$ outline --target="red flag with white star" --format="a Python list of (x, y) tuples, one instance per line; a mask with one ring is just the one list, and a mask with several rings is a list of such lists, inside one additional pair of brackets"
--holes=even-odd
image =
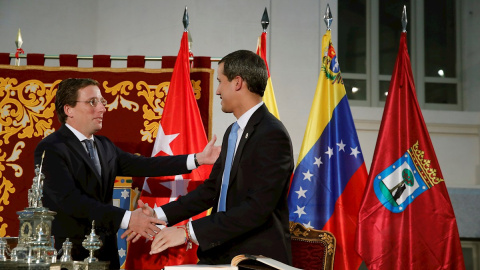
[[(201, 152), (208, 142), (194, 94), (190, 78), (188, 39), (188, 32), (184, 31), (180, 48), (176, 61), (162, 116), (153, 150), (151, 156), (162, 156), (188, 154)], [(152, 207), (160, 206), (175, 200), (180, 196), (184, 195), (193, 190), (207, 178), (211, 171), (212, 165), (204, 165), (187, 174), (165, 177), (152, 177), (146, 179), (140, 198), (145, 203)], [(160, 269), (168, 265), (191, 264), (197, 263), (196, 251), (199, 246), (193, 245), (192, 249), (186, 250), (186, 245), (170, 248), (158, 255), (149, 255), (151, 242), (141, 239), (135, 243), (131, 243), (128, 250), (126, 269)], [(206, 214), (199, 214), (194, 219), (204, 216)]]

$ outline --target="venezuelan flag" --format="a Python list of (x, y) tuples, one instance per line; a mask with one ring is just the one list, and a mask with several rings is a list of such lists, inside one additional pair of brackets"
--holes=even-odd
[(331, 42), (331, 34), (328, 30), (322, 39), (322, 50), (323, 60), (315, 94), (296, 169), (294, 173), (288, 199), (291, 221), (298, 222), (309, 228), (325, 230), (332, 232), (337, 240), (337, 246), (334, 264), (334, 269), (358, 269), (361, 261), (354, 248), (355, 236), (359, 209), (367, 178), (367, 172), (350, 109), (336, 54)]

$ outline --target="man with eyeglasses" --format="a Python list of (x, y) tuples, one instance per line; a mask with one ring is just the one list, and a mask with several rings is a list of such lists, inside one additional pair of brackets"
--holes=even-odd
[(92, 79), (74, 79), (70, 78), (59, 83), (55, 103), (58, 118), (62, 125), (59, 129), (42, 140), (37, 146), (35, 152), (35, 164), (40, 164), (44, 152), (42, 173), (45, 174), (43, 200), (44, 206), (57, 213), (52, 224), (52, 233), (55, 237), (55, 248), (60, 249), (67, 237), (73, 243), (72, 254), (73, 260), (83, 260), (89, 255), (87, 250), (82, 247), (82, 242), (90, 232), (93, 219), (95, 223), (95, 229), (104, 245), (95, 254), (99, 260), (110, 261), (110, 269), (120, 269), (119, 262), (116, 235), (119, 228), (131, 228), (150, 240), (159, 230), (154, 224), (165, 223), (149, 215), (149, 212), (140, 208), (134, 211), (127, 211), (112, 205), (114, 180), (117, 175), (128, 176), (158, 176), (184, 174), (203, 164), (213, 164), (219, 155), (220, 147), (214, 146), (216, 136), (206, 146), (203, 152), (197, 154), (162, 157), (146, 157), (134, 155), (123, 151), (112, 143), (108, 138), (94, 134), (101, 129), (107, 102), (102, 96), (98, 82)]

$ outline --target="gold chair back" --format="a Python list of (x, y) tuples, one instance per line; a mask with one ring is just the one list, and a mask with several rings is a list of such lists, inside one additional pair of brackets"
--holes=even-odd
[(324, 230), (309, 229), (303, 226), (302, 224), (290, 221), (290, 228), (292, 249), (293, 265), (295, 267), (307, 270), (319, 269), (332, 270), (333, 268), (336, 245), (336, 239), (332, 233)]

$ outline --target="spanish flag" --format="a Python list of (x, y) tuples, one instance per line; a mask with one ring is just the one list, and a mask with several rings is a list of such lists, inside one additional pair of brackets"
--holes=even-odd
[(272, 83), (269, 69), (266, 57), (267, 53), (266, 52), (266, 37), (267, 33), (266, 32), (262, 32), (258, 39), (256, 52), (265, 62), (267, 68), (268, 74), (268, 80), (266, 88), (264, 93), (263, 100), (267, 107), (270, 112), (279, 119), (280, 119), (277, 107)]

